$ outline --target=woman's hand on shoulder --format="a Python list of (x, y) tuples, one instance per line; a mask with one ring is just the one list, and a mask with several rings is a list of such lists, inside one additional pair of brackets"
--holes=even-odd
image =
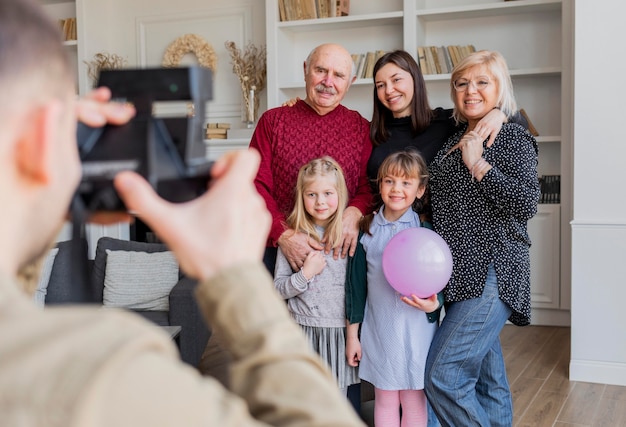
[(302, 100), (298, 97), (296, 97), (288, 100), (283, 103), (282, 106), (286, 106), (291, 107), (295, 105), (299, 100)]
[(489, 137), (487, 147), (491, 147), (495, 141), (496, 138), (502, 127), (503, 123), (507, 123), (507, 117), (501, 110), (494, 108), (479, 121), (474, 129), (482, 138), (483, 141)]

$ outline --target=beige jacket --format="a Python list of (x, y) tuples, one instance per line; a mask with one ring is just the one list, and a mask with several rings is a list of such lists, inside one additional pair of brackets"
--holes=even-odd
[(234, 357), (231, 375), (233, 393), (226, 390), (214, 379), (202, 376), (194, 369), (179, 361), (176, 349), (168, 335), (134, 314), (88, 306), (38, 309), (13, 281), (5, 277), (0, 279), (0, 425), (13, 427), (32, 426), (86, 427), (95, 426), (133, 427), (248, 426), (363, 426), (324, 366), (310, 350), (298, 327), (291, 321), (284, 303), (275, 293), (271, 279), (260, 262), (232, 269), (198, 286), (197, 296), (206, 318), (213, 328), (220, 331), (224, 344)]

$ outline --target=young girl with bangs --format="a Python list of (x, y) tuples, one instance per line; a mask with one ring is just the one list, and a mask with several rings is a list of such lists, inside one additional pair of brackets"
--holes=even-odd
[(347, 331), (347, 355), (352, 366), (359, 366), (360, 378), (371, 383), (375, 387), (374, 421), (376, 426), (394, 427), (427, 426), (427, 404), (424, 392), (424, 375), (426, 359), (431, 341), (436, 331), (439, 310), (443, 302), (440, 295), (435, 294), (425, 300), (413, 295), (400, 295), (389, 283), (383, 274), (382, 261), (383, 251), (390, 239), (405, 229), (424, 226), (421, 222), (418, 213), (424, 209), (424, 196), (429, 177), (426, 162), (416, 150), (405, 150), (391, 154), (382, 162), (377, 179), (381, 204), (376, 213), (364, 217), (361, 226), (361, 233), (355, 256), (349, 260), (349, 274), (347, 283), (346, 312), (349, 324)]
[[(345, 313), (345, 285), (347, 258), (334, 259), (332, 252), (327, 254), (323, 251), (312, 251), (307, 255), (302, 268), (294, 272), (279, 246), (276, 263), (274, 279), (275, 287), (279, 293), (287, 302), (289, 310), (293, 318), (302, 328), (312, 347), (327, 364), (337, 379), (338, 385), (345, 394), (349, 385), (359, 383), (357, 368), (349, 365), (346, 357), (345, 332), (346, 328)], [(303, 233), (323, 244), (327, 243), (333, 248), (340, 244), (342, 233), (342, 217), (348, 201), (348, 193), (343, 172), (338, 163), (330, 157), (326, 156), (312, 160), (299, 170), (296, 187), (295, 205), (293, 210), (287, 218), (288, 227)]]

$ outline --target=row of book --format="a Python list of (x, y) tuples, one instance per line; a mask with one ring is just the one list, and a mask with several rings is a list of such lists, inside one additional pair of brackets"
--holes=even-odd
[(352, 54), (352, 58), (354, 62), (356, 71), (356, 78), (373, 78), (373, 70), (374, 66), (377, 61), (386, 51), (380, 50), (364, 53), (356, 54)]
[(60, 28), (62, 32), (64, 41), (70, 41), (77, 40), (77, 35), (76, 18), (69, 18), (65, 19), (59, 19), (58, 21)]
[(458, 45), (442, 46), (422, 46), (418, 47), (418, 61), (423, 74), (445, 74), (450, 73), (457, 64), (465, 57), (476, 50), (472, 44), (463, 46)]
[(279, 12), (280, 21), (287, 21), (307, 19), (311, 19), (326, 18), (342, 16), (348, 16), (350, 8), (350, 0), (278, 0)]
[(556, 203), (560, 203), (560, 175), (544, 175), (539, 178), (541, 195), (540, 198), (539, 203), (552, 204)]

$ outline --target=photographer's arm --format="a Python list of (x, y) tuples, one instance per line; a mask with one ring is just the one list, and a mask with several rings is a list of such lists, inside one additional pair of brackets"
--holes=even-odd
[[(276, 295), (271, 278), (260, 262), (271, 219), (263, 200), (256, 191), (253, 182), (259, 160), (255, 149), (229, 156), (218, 162), (213, 169), (214, 179), (208, 192), (199, 198), (183, 204), (172, 204), (158, 198), (148, 183), (134, 173), (122, 173), (116, 179), (116, 187), (129, 209), (138, 212), (142, 218), (173, 250), (186, 274), (201, 280), (196, 293), (203, 312), (214, 329), (219, 331), (226, 347), (233, 355), (231, 393), (214, 381), (169, 360), (156, 361), (157, 355), (147, 359), (153, 363), (144, 368), (143, 360), (133, 360), (119, 375), (118, 385), (127, 391), (108, 393), (117, 409), (107, 414), (111, 425), (121, 425), (117, 414), (128, 410), (146, 425), (180, 413), (177, 405), (185, 405), (185, 420), (201, 419), (208, 425), (233, 426), (263, 425), (340, 426), (363, 426), (361, 422), (338, 389), (334, 379), (317, 356), (310, 350), (299, 328), (290, 318), (283, 301)], [(124, 397), (139, 390), (150, 395), (160, 393), (156, 385), (164, 382), (175, 392), (149, 405), (150, 414), (136, 413), (143, 407)], [(155, 391), (144, 385), (147, 376), (155, 377), (157, 361), (160, 366), (158, 378), (146, 381), (155, 385)], [(128, 377), (138, 380), (128, 385)]]

